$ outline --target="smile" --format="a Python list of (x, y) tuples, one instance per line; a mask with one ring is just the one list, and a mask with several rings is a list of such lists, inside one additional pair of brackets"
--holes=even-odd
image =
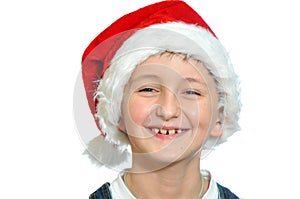
[(156, 134), (171, 135), (177, 134), (181, 134), (182, 132), (182, 130), (180, 129), (166, 129), (152, 128), (151, 131), (152, 131)]

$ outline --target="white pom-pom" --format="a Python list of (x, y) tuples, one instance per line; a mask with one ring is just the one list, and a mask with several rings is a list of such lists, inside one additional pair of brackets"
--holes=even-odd
[(110, 142), (104, 137), (100, 135), (93, 139), (89, 142), (88, 147), (85, 151), (84, 154), (88, 155), (91, 161), (96, 165), (100, 167), (103, 166), (109, 167), (116, 170), (121, 171), (127, 168), (131, 168), (131, 155), (128, 151), (130, 150), (128, 149), (122, 151), (118, 149), (114, 144)]

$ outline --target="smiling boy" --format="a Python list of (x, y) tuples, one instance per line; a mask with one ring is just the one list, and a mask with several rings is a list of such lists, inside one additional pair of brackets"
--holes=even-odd
[[(121, 109), (122, 115), (119, 122), (119, 128), (122, 132), (126, 132), (131, 145), (134, 163), (138, 160), (138, 164), (132, 164), (132, 166), (138, 166), (142, 163), (145, 168), (131, 168), (131, 171), (141, 172), (141, 169), (145, 172), (152, 170), (157, 170), (183, 158), (196, 155), (207, 138), (208, 131), (214, 136), (220, 136), (222, 132), (220, 122), (218, 119), (217, 104), (218, 95), (214, 81), (202, 63), (191, 59), (184, 59), (183, 56), (166, 52), (162, 54), (151, 56), (134, 70), (130, 79), (125, 87)], [(159, 164), (152, 168), (154, 163)]]
[(122, 170), (119, 177), (111, 183), (106, 183), (91, 195), (90, 198), (214, 198), (238, 198), (230, 190), (216, 183), (209, 173), (201, 170), (200, 162), (201, 152), (208, 150), (221, 143), (239, 129), (238, 120), (240, 109), (238, 80), (226, 51), (210, 28), (198, 14), (183, 1), (163, 1), (140, 9), (122, 17), (101, 33), (97, 37), (89, 46), (83, 55), (83, 78), (90, 107), (99, 128), (101, 135), (90, 142), (88, 152), (98, 161), (104, 165), (116, 168), (127, 162), (127, 168)]

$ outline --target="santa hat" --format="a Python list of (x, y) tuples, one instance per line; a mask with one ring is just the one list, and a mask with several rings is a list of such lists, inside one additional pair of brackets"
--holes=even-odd
[(212, 75), (216, 80), (219, 93), (219, 113), (223, 121), (223, 136), (218, 140), (208, 138), (206, 145), (210, 148), (217, 144), (224, 142), (229, 136), (239, 129), (238, 120), (240, 109), (238, 78), (234, 72), (232, 65), (227, 52), (213, 32), (199, 14), (183, 1), (163, 1), (145, 7), (128, 14), (122, 17), (113, 23), (96, 37), (90, 44), (84, 52), (82, 60), (82, 76), (89, 106), (94, 117), (97, 126), (100, 131), (100, 135), (91, 141), (88, 146), (87, 151), (94, 160), (98, 163), (114, 167), (122, 165), (126, 167), (130, 166), (131, 158), (131, 152), (127, 135), (119, 131), (118, 127), (118, 123), (121, 113), (120, 109), (123, 94), (123, 90), (135, 67), (150, 56), (168, 51), (172, 52), (185, 54), (203, 62)]

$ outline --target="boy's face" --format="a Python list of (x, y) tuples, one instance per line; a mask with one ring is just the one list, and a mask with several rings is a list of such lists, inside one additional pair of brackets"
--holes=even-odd
[(122, 105), (122, 115), (119, 122), (119, 129), (127, 133), (130, 141), (133, 154), (133, 163), (136, 157), (142, 157), (143, 161), (150, 161), (147, 164), (155, 162), (159, 162), (161, 166), (193, 156), (197, 153), (206, 140), (208, 135), (217, 136), (221, 136), (222, 132), (218, 119), (218, 112), (217, 107), (218, 97), (215, 82), (206, 69), (203, 64), (194, 60), (184, 60), (179, 55), (166, 53), (161, 55), (152, 56), (136, 68), (124, 90)]

